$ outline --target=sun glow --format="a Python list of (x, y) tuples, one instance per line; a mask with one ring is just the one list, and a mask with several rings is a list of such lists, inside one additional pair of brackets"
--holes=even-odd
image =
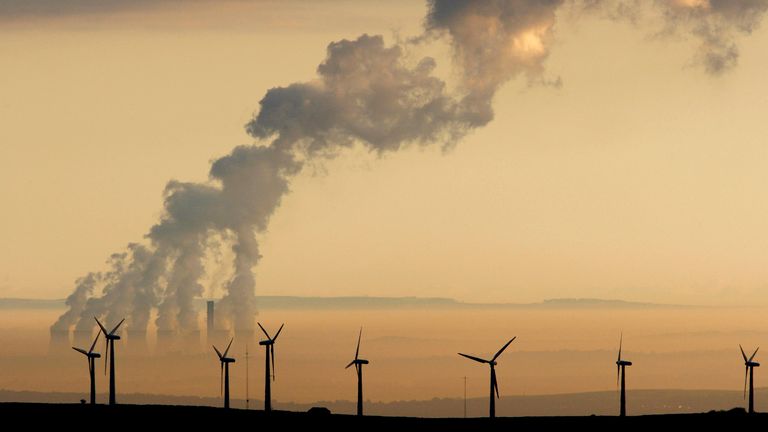
[(709, 9), (711, 5), (710, 4), (710, 0), (673, 0), (673, 3), (677, 6), (685, 8), (696, 9), (696, 8)]
[(539, 28), (534, 28), (526, 30), (512, 38), (512, 49), (517, 55), (530, 56), (537, 56), (543, 54), (545, 51), (545, 47), (543, 37), (547, 30), (546, 26)]

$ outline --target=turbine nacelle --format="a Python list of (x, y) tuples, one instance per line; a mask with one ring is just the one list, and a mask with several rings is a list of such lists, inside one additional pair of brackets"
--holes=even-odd
[(630, 361), (620, 360), (616, 362), (617, 366), (631, 366), (632, 364), (632, 362)]
[(235, 362), (235, 359), (227, 357), (228, 352), (233, 342), (233, 338), (232, 338), (229, 343), (223, 354), (214, 346), (213, 347), (214, 350), (218, 356), (219, 360), (223, 363), (231, 363)]
[(742, 356), (744, 360), (746, 368), (747, 367), (758, 367), (761, 365), (757, 362), (752, 361), (756, 355), (759, 349), (759, 347), (754, 351), (752, 355), (748, 358), (745, 353), (741, 345), (739, 345)]
[(259, 345), (263, 346), (272, 345), (274, 344), (274, 340), (268, 339), (270, 340), (267, 340), (259, 341)]
[(94, 317), (98, 325), (105, 336), (106, 340), (120, 340), (121, 338), (120, 336), (115, 334), (115, 333), (125, 320), (126, 319), (122, 319), (111, 331), (107, 331), (107, 330), (98, 319)]
[(89, 350), (87, 352), (83, 349), (75, 347), (71, 348), (76, 351), (81, 353), (90, 359), (99, 358), (102, 356), (98, 353), (93, 352), (93, 351), (98, 340), (101, 334), (100, 332), (99, 332), (93, 342)]

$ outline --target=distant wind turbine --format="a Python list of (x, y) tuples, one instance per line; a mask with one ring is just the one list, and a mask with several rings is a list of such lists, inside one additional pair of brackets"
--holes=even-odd
[(95, 400), (95, 359), (102, 356), (98, 353), (93, 352), (95, 346), (100, 336), (101, 332), (98, 332), (89, 350), (87, 351), (76, 347), (72, 347), (74, 350), (79, 352), (86, 356), (88, 362), (90, 381), (90, 402), (92, 405), (96, 403)]
[(491, 360), (487, 360), (458, 352), (458, 354), (469, 359), (482, 363), (487, 363), (490, 367), (490, 392), (489, 415), (490, 419), (495, 417), (495, 399), (499, 397), (499, 394), (495, 368), (497, 364), (496, 360), (502, 353), (516, 338), (516, 336), (511, 339), (495, 354)]
[(348, 368), (354, 365), (357, 373), (358, 380), (358, 384), (357, 415), (362, 417), (363, 413), (363, 397), (362, 374), (362, 365), (369, 364), (369, 360), (359, 359), (359, 353), (362, 330), (362, 327), (361, 327), (358, 339), (356, 352), (354, 360), (345, 367)]
[[(98, 319), (94, 317), (105, 336), (105, 340), (106, 344), (105, 349), (105, 355), (109, 360), (109, 368), (110, 372), (109, 379), (109, 405), (115, 405), (116, 403), (115, 397), (116, 393), (115, 386), (115, 359), (114, 342), (121, 339), (119, 335), (114, 334), (126, 319), (122, 319), (109, 333)], [(105, 357), (105, 375), (106, 373), (107, 360)]]
[(747, 385), (747, 374), (749, 377), (749, 400), (748, 411), (750, 414), (754, 413), (754, 401), (753, 368), (758, 367), (761, 365), (753, 360), (756, 354), (759, 349), (759, 346), (748, 359), (741, 345), (739, 345), (745, 364), (745, 373), (744, 392), (744, 396), (746, 399)]
[(620, 337), (620, 344), (618, 353), (618, 357), (616, 362), (617, 368), (617, 387), (619, 384), (619, 377), (620, 379), (620, 416), (622, 417), (626, 416), (626, 407), (625, 384), (625, 367), (633, 365), (631, 361), (622, 360), (621, 356), (623, 337), (623, 332)]
[(261, 324), (257, 323), (268, 339), (259, 342), (259, 345), (265, 346), (266, 350), (265, 386), (265, 398), (264, 402), (265, 406), (265, 412), (267, 413), (271, 412), (271, 397), (270, 374), (270, 356), (272, 363), (272, 369), (271, 380), (275, 380), (274, 349), (274, 344), (280, 333), (284, 325), (283, 323), (273, 338), (271, 337)]
[(233, 340), (232, 338), (223, 354), (214, 346), (213, 347), (220, 360), (221, 371), (220, 376), (220, 393), (223, 386), (224, 406), (225, 409), (229, 409), (230, 405), (229, 373), (229, 364), (235, 362), (235, 359), (227, 357), (228, 352), (232, 344)]

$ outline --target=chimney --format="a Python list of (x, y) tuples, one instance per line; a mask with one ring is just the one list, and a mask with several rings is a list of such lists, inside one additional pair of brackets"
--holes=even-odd
[(207, 303), (207, 332), (209, 336), (212, 335), (215, 329), (214, 326), (214, 301), (210, 299)]

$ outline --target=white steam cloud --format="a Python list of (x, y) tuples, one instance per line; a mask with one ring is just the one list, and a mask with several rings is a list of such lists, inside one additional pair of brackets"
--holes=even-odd
[[(411, 145), (438, 145), (449, 148), (471, 130), (485, 125), (493, 119), (492, 99), (503, 83), (521, 76), (536, 84), (559, 84), (559, 80), (546, 79), (545, 65), (556, 30), (558, 12), (565, 4), (583, 11), (612, 10), (614, 18), (636, 9), (630, 0), (430, 0), (423, 35), (401, 44), (387, 45), (381, 36), (363, 35), (356, 39), (332, 42), (314, 80), (270, 89), (260, 102), (260, 109), (245, 129), (259, 144), (240, 146), (211, 164), (208, 183), (169, 182), (164, 191), (164, 216), (147, 232), (147, 244), (130, 244), (126, 251), (110, 257), (110, 271), (89, 274), (77, 281), (74, 292), (67, 299), (68, 309), (51, 328), (56, 332), (74, 328), (85, 331), (93, 328), (93, 315), (114, 323), (126, 316), (129, 330), (146, 330), (153, 308), (158, 311), (156, 326), (165, 332), (198, 331), (198, 314), (194, 301), (205, 293), (206, 259), (222, 238), (231, 245), (233, 260), (231, 272), (216, 272), (230, 275), (216, 313), (221, 327), (250, 332), (254, 328), (256, 280), (252, 271), (261, 257), (256, 235), (267, 230), (269, 221), (289, 189), (291, 179), (301, 171), (304, 163), (334, 156), (357, 143), (379, 154), (394, 152)], [(697, 56), (708, 72), (718, 74), (735, 65), (738, 54), (732, 35), (754, 31), (768, 8), (768, 0), (658, 0), (654, 5), (676, 32), (683, 28), (702, 43)], [(437, 38), (450, 41), (460, 78), (453, 88), (434, 74), (436, 63), (432, 57), (413, 59), (406, 55), (408, 44), (424, 44)]]

